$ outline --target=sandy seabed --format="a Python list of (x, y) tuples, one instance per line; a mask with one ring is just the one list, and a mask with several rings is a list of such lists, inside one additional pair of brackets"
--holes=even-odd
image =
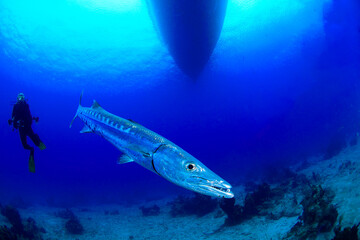
[[(32, 217), (38, 225), (46, 229), (46, 233), (42, 235), (44, 240), (120, 240), (141, 239), (148, 240), (171, 239), (197, 239), (221, 240), (230, 239), (274, 239), (280, 239), (284, 238), (297, 221), (302, 211), (301, 205), (293, 206), (289, 203), (294, 197), (301, 198), (298, 194), (289, 192), (285, 194), (282, 200), (275, 206), (271, 206), (274, 213), (278, 212), (282, 213), (278, 219), (272, 219), (266, 216), (257, 216), (245, 221), (238, 225), (230, 227), (223, 227), (226, 216), (220, 208), (202, 217), (191, 216), (181, 217), (173, 217), (169, 214), (170, 206), (166, 204), (173, 199), (167, 199), (145, 203), (149, 206), (156, 204), (161, 208), (159, 216), (143, 216), (138, 204), (128, 207), (118, 205), (104, 205), (71, 209), (78, 217), (84, 228), (84, 235), (71, 235), (65, 231), (66, 220), (55, 216), (55, 212), (63, 209), (37, 206), (19, 210), (22, 218)], [(342, 227), (350, 227), (360, 222), (360, 144), (346, 149), (337, 156), (327, 160), (309, 160), (309, 166), (296, 173), (302, 173), (310, 178), (317, 175), (323, 188), (332, 190), (335, 194), (333, 202), (338, 211)], [(234, 192), (238, 203), (242, 203), (246, 194), (242, 185), (234, 188)], [(318, 235), (317, 240), (330, 239), (334, 236), (333, 232)], [(4, 217), (0, 215), (0, 224), (8, 224)], [(106, 211), (110, 212), (115, 210), (119, 213), (114, 215), (104, 213)], [(290, 214), (285, 213), (291, 208)]]

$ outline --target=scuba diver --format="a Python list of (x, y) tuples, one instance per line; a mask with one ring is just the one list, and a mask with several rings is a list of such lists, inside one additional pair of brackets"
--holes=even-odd
[(40, 117), (32, 117), (30, 112), (29, 105), (23, 93), (19, 93), (17, 97), (17, 101), (13, 108), (12, 115), (12, 119), (8, 120), (9, 125), (13, 124), (13, 129), (18, 129), (19, 131), (21, 142), (24, 148), (25, 149), (30, 150), (29, 163), (29, 172), (35, 172), (34, 153), (34, 147), (30, 146), (27, 142), (27, 135), (39, 149), (44, 150), (46, 147), (44, 143), (40, 139), (38, 135), (34, 133), (31, 126), (33, 121), (38, 122)]

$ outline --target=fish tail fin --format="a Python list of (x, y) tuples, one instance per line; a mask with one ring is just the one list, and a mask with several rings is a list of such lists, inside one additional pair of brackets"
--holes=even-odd
[(78, 111), (81, 106), (82, 96), (83, 96), (83, 92), (82, 90), (79, 101), (79, 105), (75, 115), (70, 124), (69, 128), (71, 128), (74, 121), (77, 117), (78, 115)]

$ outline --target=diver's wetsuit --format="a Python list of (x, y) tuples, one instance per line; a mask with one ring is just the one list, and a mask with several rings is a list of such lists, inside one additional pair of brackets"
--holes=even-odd
[(22, 145), (23, 145), (24, 149), (30, 150), (30, 151), (33, 156), (34, 152), (34, 148), (27, 143), (27, 136), (29, 136), (36, 146), (39, 146), (41, 142), (39, 136), (33, 132), (32, 127), (31, 128), (33, 118), (30, 112), (29, 105), (25, 102), (27, 101), (20, 101), (15, 104), (13, 108), (12, 116), (13, 124), (14, 128), (19, 129), (20, 137)]

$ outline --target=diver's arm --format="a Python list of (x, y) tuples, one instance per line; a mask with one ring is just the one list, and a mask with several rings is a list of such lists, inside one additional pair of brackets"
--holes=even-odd
[(13, 108), (12, 112), (11, 119), (8, 120), (8, 124), (10, 125), (14, 122), (16, 114), (16, 105), (14, 105)]
[(17, 104), (16, 103), (13, 107), (12, 115), (12, 119), (9, 119), (8, 122), (10, 126), (12, 124), (13, 126), (13, 130), (14, 128), (16, 129), (18, 128), (17, 124), (17, 120), (18, 110)]
[(36, 123), (39, 121), (39, 117), (33, 117), (30, 111), (29, 105), (27, 103), (27, 108), (29, 119), (32, 119), (30, 121), (34, 120)]
[(16, 103), (13, 107), (12, 114), (12, 121), (14, 121), (16, 114)]

